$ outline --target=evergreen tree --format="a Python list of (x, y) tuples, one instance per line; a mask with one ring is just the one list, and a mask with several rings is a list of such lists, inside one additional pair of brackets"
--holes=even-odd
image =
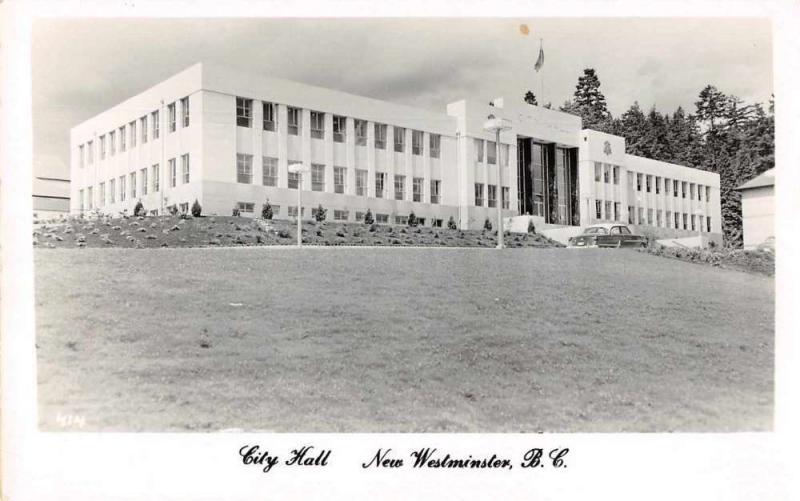
[(600, 89), (600, 81), (596, 74), (594, 69), (588, 67), (584, 72), (583, 76), (579, 77), (573, 97), (573, 100), (565, 103), (560, 110), (580, 116), (583, 122), (583, 127), (603, 131), (611, 131), (613, 126), (610, 114), (607, 109), (605, 98)]
[(618, 135), (623, 136), (626, 140), (626, 152), (633, 155), (644, 156), (645, 152), (644, 138), (647, 126), (647, 118), (641, 110), (637, 101), (635, 101), (631, 108), (620, 116), (619, 120), (615, 121), (614, 132)]
[(414, 227), (418, 226), (418, 220), (414, 212), (413, 211), (409, 214), (408, 218), (407, 223), (409, 227)]
[(525, 94), (524, 99), (525, 102), (530, 105), (538, 105), (537, 99), (535, 95), (532, 91), (528, 90)]
[(268, 199), (267, 199), (265, 203), (262, 205), (262, 218), (266, 220), (271, 220), (273, 217), (273, 209)]
[(196, 198), (191, 208), (191, 213), (193, 217), (200, 217), (202, 212), (202, 208), (199, 202)]
[(325, 221), (327, 212), (327, 210), (323, 208), (323, 207), (320, 203), (315, 214), (315, 219), (318, 223), (319, 222)]
[(453, 216), (450, 216), (449, 221), (448, 219), (447, 225), (448, 229), (453, 230), (457, 229), (457, 225), (455, 221)]
[(374, 218), (372, 213), (370, 209), (368, 209), (364, 216), (364, 224), (367, 225), (372, 225), (374, 222)]

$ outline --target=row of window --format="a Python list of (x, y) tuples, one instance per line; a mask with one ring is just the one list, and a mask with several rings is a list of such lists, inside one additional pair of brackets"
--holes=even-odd
[(705, 201), (708, 202), (711, 198), (711, 188), (703, 185), (661, 177), (662, 176), (645, 175), (641, 173), (628, 172), (629, 186), (633, 186), (635, 174), (636, 191), (639, 192), (645, 191), (649, 193), (661, 194), (662, 189), (667, 196), (672, 192), (674, 198), (688, 198), (692, 200), (703, 201), (703, 194), (705, 194)]
[[(160, 164), (154, 164), (150, 168), (146, 167), (134, 172), (111, 179), (107, 182), (99, 182), (97, 189), (98, 199), (97, 208), (103, 207), (107, 204), (115, 204), (118, 196), (120, 202), (124, 202), (128, 196), (133, 200), (138, 196), (146, 196), (151, 190), (154, 194), (160, 191)], [(86, 198), (84, 198), (84, 189), (79, 190), (80, 210), (93, 210), (94, 198), (93, 186), (86, 188)], [(190, 168), (189, 153), (180, 156), (181, 162), (181, 182), (185, 184), (190, 182)], [(176, 187), (178, 182), (177, 158), (168, 159), (169, 182), (171, 187)]]
[[(482, 183), (474, 183), (475, 206), (481, 207), (484, 206), (484, 199), (487, 203), (487, 207), (492, 208), (497, 208), (497, 185), (485, 185)], [(503, 209), (509, 209), (510, 205), (509, 196), (509, 187), (503, 185), (502, 190), (502, 201)], [(484, 198), (484, 185), (486, 188), (486, 198)]]
[(595, 182), (602, 182), (606, 184), (610, 184), (619, 185), (619, 174), (620, 170), (619, 166), (598, 162), (594, 162), (595, 172)]
[[(497, 164), (497, 145), (495, 141), (487, 141), (486, 140), (474, 138), (475, 163), (480, 163)], [(509, 165), (509, 145), (505, 144), (501, 144), (501, 163), (504, 167)]]
[[(237, 207), (242, 214), (251, 214), (255, 213), (255, 202), (237, 202)], [(350, 221), (350, 210), (345, 210), (335, 209), (333, 212), (333, 221)], [(383, 224), (388, 224), (390, 220), (390, 215), (383, 213), (377, 213), (373, 215), (376, 223)], [(403, 225), (408, 225), (408, 215), (395, 215), (393, 219), (394, 224)], [(290, 218), (297, 218), (297, 206), (291, 205), (286, 208), (286, 216)], [(364, 220), (366, 211), (354, 211), (354, 220), (360, 222)], [(273, 218), (280, 218), (281, 214), (281, 206), (272, 204)], [(442, 227), (443, 219), (431, 218), (429, 224), (433, 227)], [(420, 226), (425, 226), (428, 221), (425, 217), (415, 217)], [(314, 219), (317, 217), (318, 208), (311, 207), (311, 215)], [(301, 210), (301, 214), (305, 217), (305, 206)]]
[[(118, 147), (120, 152), (125, 152), (128, 147), (132, 148), (136, 146), (138, 139), (143, 144), (148, 143), (148, 138), (154, 140), (160, 138), (160, 111), (156, 110), (151, 113), (98, 137), (98, 155), (101, 161), (108, 156), (115, 155)], [(94, 139), (84, 144), (79, 145), (79, 165), (82, 169), (86, 165), (90, 165), (94, 163), (95, 150)], [(181, 110), (181, 118), (180, 122), (182, 127), (189, 127), (190, 121), (189, 96), (179, 99)], [(177, 128), (177, 101), (167, 105), (168, 119), (168, 132), (175, 132)], [(150, 128), (148, 134), (148, 124)]]
[[(702, 229), (705, 223), (706, 231), (711, 233), (711, 217), (700, 215), (650, 209), (645, 210), (641, 207), (628, 206), (628, 223), (642, 225), (697, 231), (698, 228)], [(596, 219), (600, 221), (610, 221), (617, 222), (621, 221), (621, 203), (601, 200), (596, 200)]]
[[(253, 123), (253, 110), (254, 100), (237, 96), (236, 101), (236, 120), (237, 126), (251, 128)], [(268, 102), (260, 102), (262, 107), (262, 129), (266, 131), (277, 131), (277, 104)], [(302, 110), (295, 107), (287, 106), (287, 131), (289, 135), (299, 135), (302, 128)], [(311, 110), (310, 115), (310, 134), (312, 138), (323, 139), (325, 135), (325, 113)], [(332, 132), (334, 142), (346, 143), (347, 129), (347, 117), (332, 114)], [(366, 146), (368, 121), (360, 119), (354, 119), (355, 145)], [(388, 125), (374, 122), (374, 147), (378, 149), (386, 149), (387, 133)], [(405, 128), (394, 126), (394, 152), (404, 152), (406, 147)], [(422, 155), (424, 146), (424, 131), (412, 130), (412, 154), (417, 155)], [(441, 149), (441, 135), (430, 133), (429, 138), (429, 157), (434, 158), (439, 158)]]
[[(237, 182), (244, 184), (253, 184), (253, 156), (249, 154), (237, 154)], [(274, 187), (278, 185), (278, 158), (263, 156), (262, 161), (262, 185)], [(311, 191), (326, 192), (326, 164), (311, 164)], [(333, 166), (333, 192), (341, 194), (347, 193), (347, 167)], [(368, 171), (363, 169), (355, 169), (355, 195), (360, 196), (368, 196)], [(387, 198), (386, 187), (387, 173), (375, 172), (375, 198)], [(406, 176), (400, 175), (394, 175), (394, 198), (398, 200), (406, 200)], [(423, 202), (424, 178), (413, 177), (412, 182), (412, 201), (417, 202)], [(430, 180), (430, 203), (436, 204), (440, 203), (441, 193), (441, 180)], [(289, 172), (288, 177), (288, 188), (297, 189), (299, 185), (300, 174)], [(297, 161), (289, 161), (290, 164)]]

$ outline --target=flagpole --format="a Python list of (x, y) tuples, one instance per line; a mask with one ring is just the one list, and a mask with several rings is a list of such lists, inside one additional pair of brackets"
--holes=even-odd
[[(542, 106), (545, 106), (546, 102), (544, 94), (543, 77), (543, 73), (541, 73), (540, 76), (540, 89), (542, 101)], [(540, 54), (543, 50), (543, 41), (540, 37)], [(543, 63), (542, 66), (543, 68)]]

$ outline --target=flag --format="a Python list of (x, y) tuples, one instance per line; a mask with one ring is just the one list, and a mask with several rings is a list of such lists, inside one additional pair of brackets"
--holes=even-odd
[(535, 71), (539, 71), (542, 67), (544, 63), (544, 54), (542, 46), (540, 44), (540, 49), (539, 54), (534, 66)]

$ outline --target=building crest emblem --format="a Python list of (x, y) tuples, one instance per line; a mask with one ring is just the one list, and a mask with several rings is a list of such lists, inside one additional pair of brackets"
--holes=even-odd
[(603, 150), (606, 155), (611, 155), (612, 153), (611, 145), (609, 141), (605, 141), (604, 144), (604, 150)]

